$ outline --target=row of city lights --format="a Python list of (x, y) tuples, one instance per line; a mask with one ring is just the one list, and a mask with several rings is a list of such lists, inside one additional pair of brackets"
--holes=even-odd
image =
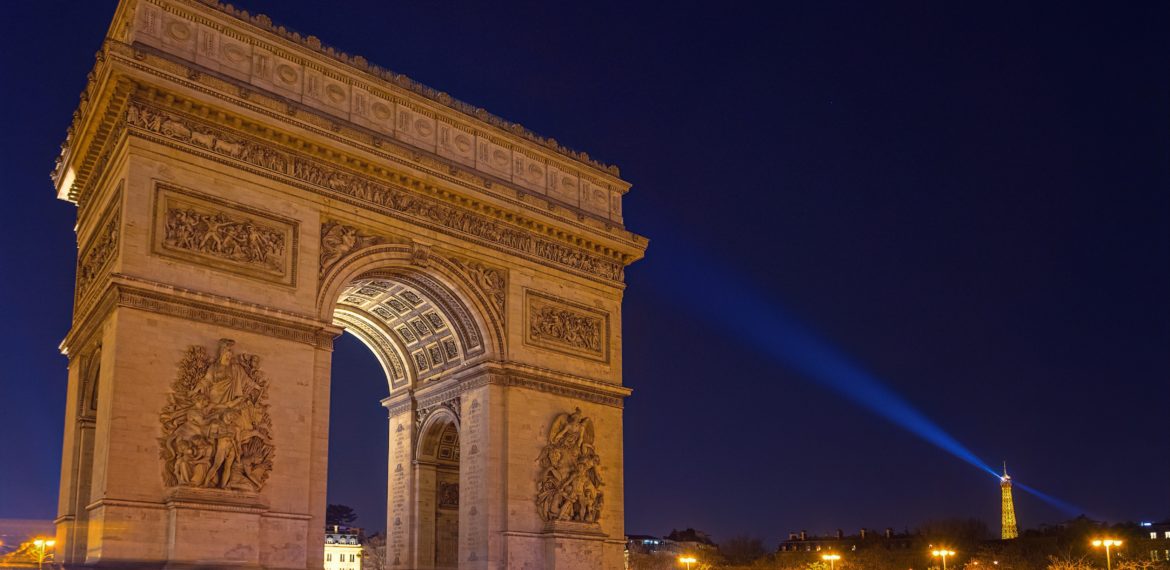
[[(1107, 570), (1111, 570), (1111, 548), (1122, 546), (1122, 540), (1109, 538), (1107, 539), (1096, 539), (1091, 542), (1092, 546), (1096, 548), (1105, 547), (1107, 566)], [(957, 552), (947, 549), (935, 549), (931, 551), (931, 555), (936, 558), (940, 558), (942, 562), (942, 570), (946, 570), (946, 562), (948, 557), (954, 557)], [(822, 555), (822, 559), (830, 563), (830, 570), (835, 570), (835, 563), (842, 558), (839, 554), (833, 553)], [(686, 564), (687, 570), (691, 570), (691, 565), (698, 562), (696, 557), (689, 555), (680, 556), (678, 560), (680, 564)], [(998, 560), (993, 563), (998, 565)]]

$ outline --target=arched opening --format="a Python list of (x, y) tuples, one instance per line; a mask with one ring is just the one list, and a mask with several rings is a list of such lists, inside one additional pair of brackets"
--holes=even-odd
[(458, 422), (448, 409), (433, 411), (424, 422), (419, 441), (416, 475), (419, 543), (418, 548), (420, 566), (440, 569), (453, 569), (458, 567), (459, 495), (459, 465), (460, 451)]
[[(385, 535), (387, 463), (369, 459), (381, 455), (387, 447), (386, 413), (379, 403), (388, 393), (381, 363), (362, 341), (349, 332), (336, 338), (333, 347), (332, 382), (330, 393), (330, 421), (326, 504), (351, 507), (358, 519), (352, 525), (364, 529), (366, 538)], [(336, 534), (330, 527), (328, 532)]]
[[(359, 340), (375, 357), (387, 384), (382, 403), (389, 410), (390, 420), (386, 476), (382, 481), (387, 487), (386, 564), (424, 569), (455, 569), (459, 565), (460, 490), (460, 401), (458, 386), (462, 372), (484, 361), (493, 352), (487, 335), (492, 317), (456, 273), (410, 266), (392, 259), (378, 267), (352, 271), (349, 278), (326, 279), (327, 296), (337, 295), (331, 309), (334, 323)], [(335, 351), (334, 368), (345, 367), (336, 359), (345, 355)], [(334, 413), (342, 413), (338, 405), (330, 405)], [(333, 383), (349, 380), (335, 375)]]

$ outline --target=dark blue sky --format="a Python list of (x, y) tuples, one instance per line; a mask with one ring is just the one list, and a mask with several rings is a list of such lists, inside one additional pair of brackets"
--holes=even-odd
[[(1170, 294), (1170, 6), (1165, 3), (1049, 4), (814, 2), (757, 8), (755, 3), (664, 4), (617, 1), (575, 3), (343, 2), (244, 0), (236, 3), (618, 165), (634, 187), (625, 204), (627, 225), (652, 240), (648, 258), (629, 269), (624, 321), (626, 383), (635, 390), (625, 409), (627, 532), (656, 534), (691, 525), (724, 537), (744, 531), (773, 540), (791, 530), (913, 526), (945, 516), (999, 517), (996, 481), (756, 351), (750, 336), (775, 334), (752, 310), (708, 319), (744, 282), (789, 311), (889, 385), (989, 463), (1007, 459), (1017, 478), (1111, 520), (1170, 518)], [(55, 350), (69, 325), (75, 254), (72, 205), (55, 201), (48, 174), (115, 3), (43, 1), (8, 5), (1, 64), (6, 132), (0, 157), (6, 236), (0, 249), (0, 350), (1, 518), (52, 518), (55, 514), (66, 362)], [(384, 383), (373, 357), (350, 336), (338, 342), (335, 369), (335, 419), (331, 441), (331, 501), (354, 505), (367, 526), (379, 527), (384, 501)], [(1017, 512), (1024, 527), (1061, 520), (1063, 513), (1017, 492)]]

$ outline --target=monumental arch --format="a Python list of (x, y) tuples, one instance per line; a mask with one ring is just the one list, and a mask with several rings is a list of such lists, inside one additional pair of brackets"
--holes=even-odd
[(389, 496), (387, 558), (392, 568), (621, 568), (624, 537), (622, 418), (621, 304), (625, 266), (642, 257), (647, 240), (624, 229), (620, 202), (629, 188), (613, 168), (427, 87), (230, 6), (192, 0), (130, 0), (119, 3), (52, 176), (60, 198), (76, 203), (78, 256), (74, 319), (62, 348), (70, 362), (57, 537), (60, 561), (78, 566), (321, 568), (323, 551), (332, 343), (344, 331), (361, 338), (381, 362), (387, 382)]

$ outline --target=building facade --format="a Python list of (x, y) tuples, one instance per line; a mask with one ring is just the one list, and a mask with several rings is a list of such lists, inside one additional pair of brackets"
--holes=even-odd
[(327, 532), (325, 536), (324, 557), (324, 570), (362, 570), (362, 546), (359, 533), (355, 532), (343, 532), (336, 528), (334, 532)]

